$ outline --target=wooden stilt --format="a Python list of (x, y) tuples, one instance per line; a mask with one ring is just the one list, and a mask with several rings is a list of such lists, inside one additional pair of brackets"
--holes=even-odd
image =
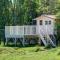
[(46, 43), (47, 41), (47, 46), (49, 44), (49, 40), (47, 35)]
[(41, 45), (41, 40), (39, 36), (38, 44)]
[(8, 38), (6, 38), (6, 45), (8, 45)]
[(25, 41), (23, 36), (23, 42), (22, 43), (24, 47), (25, 45)]
[(16, 37), (15, 39), (15, 47), (16, 45)]
[(20, 43), (22, 46), (22, 39), (20, 37)]

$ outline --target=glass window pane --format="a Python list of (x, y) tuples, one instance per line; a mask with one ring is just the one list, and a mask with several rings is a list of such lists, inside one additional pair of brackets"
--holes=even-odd
[(51, 24), (51, 21), (49, 21), (49, 24)]
[(43, 21), (41, 19), (40, 21), (40, 25), (43, 25)]
[(33, 25), (36, 25), (37, 23), (37, 21), (35, 20), (33, 20)]
[(48, 25), (48, 21), (45, 21), (45, 25)]

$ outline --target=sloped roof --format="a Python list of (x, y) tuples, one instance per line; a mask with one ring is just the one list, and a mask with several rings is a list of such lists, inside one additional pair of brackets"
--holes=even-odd
[(56, 16), (54, 15), (44, 15), (46, 14), (42, 15), (32, 20), (44, 20), (46, 18), (56, 19)]

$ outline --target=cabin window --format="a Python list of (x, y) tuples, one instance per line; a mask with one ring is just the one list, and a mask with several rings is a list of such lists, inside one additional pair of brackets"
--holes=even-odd
[(45, 25), (48, 25), (48, 21), (45, 21)]
[(33, 20), (33, 25), (37, 25), (37, 21), (35, 20)]
[(40, 19), (40, 25), (44, 24), (43, 23), (42, 19), (41, 21)]
[(49, 21), (49, 24), (51, 24), (51, 21)]
[(51, 23), (51, 21), (45, 21), (45, 25), (50, 25)]

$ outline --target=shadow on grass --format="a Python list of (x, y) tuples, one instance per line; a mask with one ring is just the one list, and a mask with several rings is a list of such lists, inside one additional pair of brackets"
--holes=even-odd
[(19, 45), (11, 44), (7, 44), (9, 45), (4, 45), (4, 47), (13, 47), (24, 48), (22, 47), (26, 48), (31, 47), (39, 46), (40, 45), (33, 44), (22, 46), (24, 45), (18, 44)]

